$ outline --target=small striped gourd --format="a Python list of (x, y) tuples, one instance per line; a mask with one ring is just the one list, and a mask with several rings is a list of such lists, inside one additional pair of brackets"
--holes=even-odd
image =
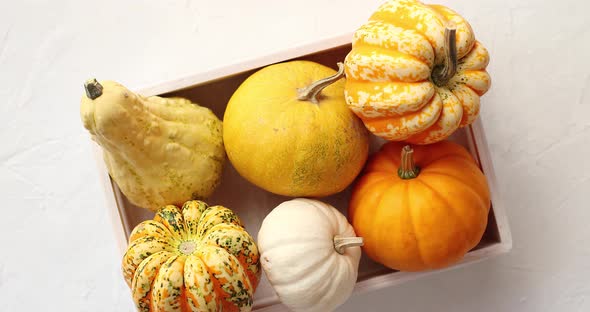
[(481, 96), (489, 89), (491, 80), (485, 69), (489, 61), (488, 51), (476, 40), (470, 24), (453, 10), (440, 5), (427, 5), (415, 0), (390, 0), (385, 3), (355, 32), (351, 51), (345, 59), (346, 82), (345, 97), (348, 105), (363, 121), (366, 127), (376, 135), (391, 141), (405, 141), (417, 144), (430, 144), (445, 139), (458, 128), (471, 124), (479, 114)]
[(251, 311), (253, 295), (260, 278), (260, 270), (259, 253), (253, 239), (243, 228), (240, 220), (230, 209), (220, 206), (210, 206), (200, 201), (187, 201), (181, 209), (171, 205), (165, 206), (158, 211), (153, 220), (142, 221), (131, 233), (128, 247), (123, 259), (122, 266), (125, 279), (131, 289), (133, 299), (139, 311), (161, 312), (178, 311)]

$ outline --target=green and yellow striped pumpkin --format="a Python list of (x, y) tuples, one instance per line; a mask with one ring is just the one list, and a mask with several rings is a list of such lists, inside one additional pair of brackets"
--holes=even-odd
[(181, 209), (172, 205), (165, 206), (158, 211), (153, 219), (142, 222), (132, 231), (122, 265), (124, 276), (131, 289), (132, 295), (138, 311), (164, 312), (171, 311), (251, 311), (254, 292), (260, 278), (259, 252), (252, 237), (246, 232), (239, 219), (230, 209), (220, 206), (208, 206), (204, 201), (187, 201)]

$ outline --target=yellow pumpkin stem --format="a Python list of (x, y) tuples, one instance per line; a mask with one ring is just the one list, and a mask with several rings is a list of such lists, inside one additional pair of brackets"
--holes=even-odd
[(362, 246), (364, 245), (364, 241), (362, 237), (347, 237), (335, 236), (333, 240), (334, 240), (334, 247), (336, 251), (340, 254), (344, 254), (346, 248), (358, 246)]
[(457, 68), (457, 61), (456, 32), (456, 28), (445, 28), (445, 43), (444, 47), (445, 55), (444, 64), (435, 68), (432, 75), (432, 79), (437, 86), (442, 86), (446, 85), (451, 78), (456, 74)]
[(297, 90), (298, 92), (298, 100), (303, 101), (309, 101), (315, 104), (319, 104), (319, 96), (322, 90), (326, 87), (338, 80), (344, 77), (344, 68), (343, 63), (339, 62), (337, 64), (339, 69), (337, 73), (332, 76), (319, 80), (303, 88)]
[(413, 157), (413, 150), (409, 144), (403, 147), (401, 154), (401, 164), (398, 170), (398, 176), (402, 179), (412, 179), (417, 177), (420, 171), (419, 167), (415, 165)]
[(88, 80), (84, 83), (84, 87), (87, 97), (93, 100), (97, 98), (102, 95), (103, 90), (103, 86), (94, 78)]

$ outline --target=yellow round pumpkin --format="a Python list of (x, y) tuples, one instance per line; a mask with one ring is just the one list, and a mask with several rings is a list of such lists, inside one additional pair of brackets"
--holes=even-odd
[(390, 268), (405, 271), (418, 271), (446, 267), (458, 261), (470, 250), (478, 244), (485, 230), (490, 206), (490, 195), (485, 177), (468, 152), (460, 145), (446, 141), (430, 145), (416, 146), (415, 151), (399, 142), (389, 142), (368, 162), (365, 173), (358, 181), (353, 190), (349, 208), (349, 215), (357, 235), (364, 237), (364, 245), (363, 249), (370, 258)]
[(361, 170), (368, 155), (368, 133), (360, 120), (348, 109), (344, 99), (344, 80), (339, 80), (343, 75), (343, 70), (338, 73), (331, 68), (309, 61), (292, 61), (268, 66), (258, 71), (245, 80), (235, 92), (228, 103), (224, 116), (223, 138), (228, 158), (239, 174), (254, 184), (270, 192), (282, 195), (304, 197), (329, 195), (341, 191), (350, 184)]
[(203, 201), (187, 201), (181, 209), (171, 205), (161, 208), (156, 214), (154, 219), (145, 221), (136, 226), (129, 237), (129, 245), (123, 259), (122, 266), (125, 278), (132, 291), (132, 296), (138, 311), (250, 311), (253, 301), (253, 295), (260, 278), (260, 266), (258, 249), (250, 235), (244, 230), (238, 217), (229, 209), (221, 206), (208, 206)]
[(477, 42), (471, 27), (465, 19), (449, 8), (439, 5), (426, 5), (416, 0), (388, 0), (354, 34), (352, 50), (345, 59), (346, 78), (346, 100), (350, 108), (362, 119), (368, 129), (376, 135), (388, 140), (409, 142), (417, 144), (428, 144), (443, 140), (454, 132), (457, 128), (471, 124), (480, 112), (480, 97), (490, 88), (491, 80), (485, 69), (489, 61), (488, 53), (481, 43)]

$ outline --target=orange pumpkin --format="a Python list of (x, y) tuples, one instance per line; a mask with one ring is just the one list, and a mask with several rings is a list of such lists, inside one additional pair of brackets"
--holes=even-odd
[(348, 105), (363, 121), (366, 127), (376, 135), (391, 141), (404, 141), (416, 144), (428, 144), (444, 140), (458, 128), (472, 123), (479, 114), (480, 98), (490, 87), (491, 80), (485, 69), (489, 61), (488, 51), (477, 41), (469, 23), (457, 13), (442, 5), (427, 5), (415, 0), (388, 0), (354, 34), (351, 51), (347, 56), (345, 62), (346, 79), (345, 96)]
[(349, 208), (349, 215), (356, 233), (364, 238), (364, 245), (363, 249), (370, 258), (390, 268), (405, 271), (418, 271), (446, 267), (460, 260), (467, 252), (478, 244), (485, 230), (490, 206), (490, 194), (485, 177), (469, 153), (460, 145), (446, 141), (430, 145), (416, 146), (415, 150), (398, 142), (389, 142), (368, 162), (365, 173), (354, 187)]

